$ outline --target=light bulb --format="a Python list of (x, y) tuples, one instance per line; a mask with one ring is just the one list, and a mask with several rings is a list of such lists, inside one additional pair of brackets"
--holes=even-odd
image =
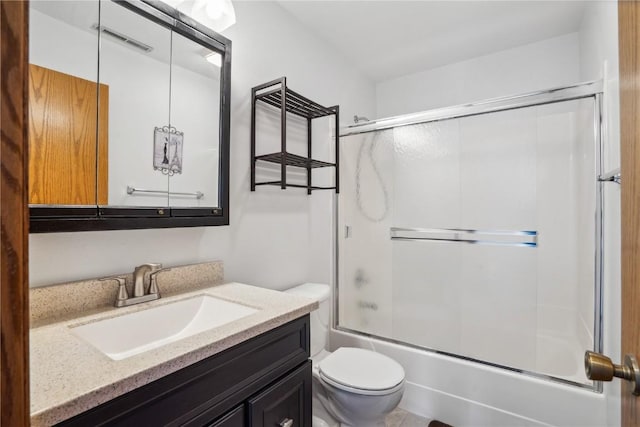
[(236, 22), (235, 12), (231, 0), (162, 0), (168, 5), (177, 9), (195, 20), (217, 32), (221, 32), (232, 25)]
[(222, 16), (224, 11), (223, 8), (224, 5), (219, 1), (213, 0), (214, 1), (210, 1), (206, 2), (206, 13), (209, 18), (216, 20), (220, 19)]

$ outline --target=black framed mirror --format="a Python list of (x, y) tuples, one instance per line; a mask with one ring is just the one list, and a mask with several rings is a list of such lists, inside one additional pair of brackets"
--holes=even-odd
[(146, 0), (31, 0), (30, 5), (29, 135), (29, 189), (30, 229), (32, 233), (229, 225), (230, 96), (231, 41), (162, 2)]

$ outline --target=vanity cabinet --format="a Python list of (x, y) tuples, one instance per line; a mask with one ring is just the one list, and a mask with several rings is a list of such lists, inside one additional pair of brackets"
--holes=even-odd
[(310, 362), (308, 362), (275, 384), (249, 400), (248, 405), (248, 425), (252, 427), (270, 427), (274, 426), (289, 427), (307, 425), (300, 423), (305, 419), (305, 415), (311, 413), (310, 408), (305, 407), (307, 399), (311, 394)]
[(237, 427), (244, 426), (244, 420), (245, 416), (244, 405), (241, 405), (232, 410), (228, 413), (223, 416), (219, 419), (213, 422), (209, 427)]
[(58, 424), (60, 426), (205, 426), (228, 427), (270, 426), (301, 427), (311, 426), (311, 363), (309, 359), (309, 314), (203, 360), (152, 382)]

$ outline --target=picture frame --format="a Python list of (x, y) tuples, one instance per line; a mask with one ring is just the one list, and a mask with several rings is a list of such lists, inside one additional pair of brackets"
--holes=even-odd
[(184, 134), (172, 126), (154, 127), (154, 141), (153, 164), (154, 169), (168, 175), (181, 174), (183, 166), (183, 152)]

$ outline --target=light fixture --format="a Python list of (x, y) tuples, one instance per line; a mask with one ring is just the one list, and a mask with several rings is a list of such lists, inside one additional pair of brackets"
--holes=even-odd
[(162, 0), (167, 4), (217, 32), (221, 32), (233, 25), (236, 21), (235, 12), (231, 0)]

